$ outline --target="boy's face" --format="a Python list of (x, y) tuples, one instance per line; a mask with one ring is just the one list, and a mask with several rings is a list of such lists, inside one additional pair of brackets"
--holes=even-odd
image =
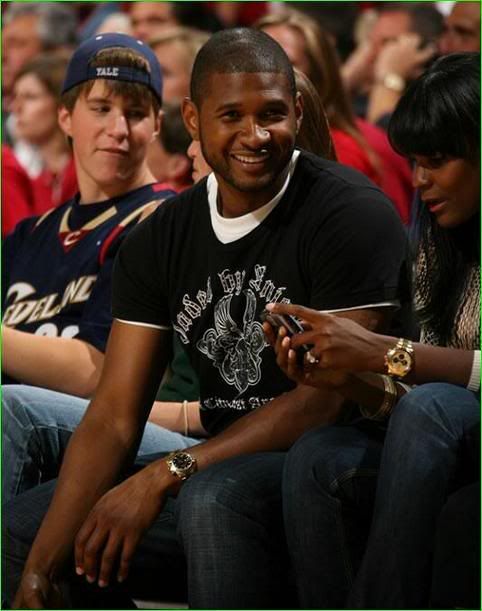
[(114, 194), (134, 189), (145, 179), (147, 168), (146, 157), (149, 144), (157, 135), (159, 128), (159, 119), (155, 116), (146, 91), (146, 104), (139, 105), (126, 98), (111, 94), (104, 80), (97, 80), (88, 95), (80, 95), (71, 114), (65, 107), (59, 110), (59, 123), (66, 134), (72, 138), (74, 155), (81, 194), (83, 186), (93, 188), (97, 186)]
[(286, 170), (294, 148), (296, 134), (302, 119), (301, 103), (293, 99), (287, 79), (283, 74), (271, 73), (248, 73), (218, 74), (214, 73), (209, 78), (200, 108), (189, 102), (184, 105), (184, 119), (193, 139), (200, 140), (205, 160), (216, 174), (222, 199), (237, 200), (254, 209), (270, 200), (281, 187), (286, 176)]

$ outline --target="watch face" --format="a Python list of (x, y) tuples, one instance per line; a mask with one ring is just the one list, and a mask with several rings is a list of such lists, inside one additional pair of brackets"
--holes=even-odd
[(186, 453), (179, 453), (172, 458), (172, 462), (175, 468), (179, 470), (184, 470), (189, 469), (192, 465), (193, 461), (190, 455)]
[(407, 351), (398, 349), (394, 349), (391, 355), (389, 355), (390, 373), (395, 375), (402, 376), (410, 371), (412, 364), (412, 359), (410, 355)]

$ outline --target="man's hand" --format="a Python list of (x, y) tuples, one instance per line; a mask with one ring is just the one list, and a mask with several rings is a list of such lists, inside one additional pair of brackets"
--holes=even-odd
[(154, 521), (162, 509), (167, 492), (180, 484), (169, 472), (164, 460), (159, 460), (149, 465), (108, 492), (96, 503), (78, 533), (75, 543), (75, 555), (76, 571), (80, 576), (84, 573), (89, 584), (97, 581), (100, 588), (108, 585), (114, 566), (117, 566), (117, 579), (120, 583), (126, 579), (134, 552), (141, 537)]
[(59, 587), (49, 579), (47, 575), (39, 571), (26, 569), (22, 577), (12, 608), (17, 609), (64, 609), (65, 607)]
[(382, 81), (387, 74), (394, 73), (406, 80), (418, 77), (423, 71), (426, 62), (434, 56), (437, 50), (435, 45), (428, 45), (424, 48), (420, 48), (421, 38), (418, 34), (408, 33), (400, 36), (394, 41), (387, 42), (379, 54), (374, 65), (374, 73), (376, 81)]

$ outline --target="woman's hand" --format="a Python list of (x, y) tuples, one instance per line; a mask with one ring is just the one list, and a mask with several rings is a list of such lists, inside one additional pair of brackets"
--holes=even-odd
[(347, 372), (339, 370), (320, 369), (317, 362), (309, 354), (304, 354), (303, 360), (300, 360), (298, 352), (292, 348), (291, 338), (287, 336), (286, 328), (281, 327), (276, 334), (270, 324), (265, 322), (263, 326), (267, 337), (275, 351), (277, 364), (288, 377), (297, 383), (318, 388), (329, 388), (334, 390), (338, 389), (347, 384), (350, 374)]
[(290, 356), (289, 349), (295, 351), (304, 344), (310, 346), (310, 354), (316, 362), (310, 364), (305, 357), (303, 370), (313, 373), (313, 370), (355, 372), (370, 371), (384, 373), (384, 357), (387, 351), (394, 343), (395, 339), (374, 333), (351, 319), (321, 312), (298, 305), (276, 303), (267, 305), (267, 309), (273, 313), (296, 316), (302, 323), (306, 331), (287, 339), (285, 330), (275, 338), (273, 331), (267, 330), (267, 338), (275, 349), (280, 367), (293, 379), (299, 380), (301, 367), (295, 368), (296, 354)]

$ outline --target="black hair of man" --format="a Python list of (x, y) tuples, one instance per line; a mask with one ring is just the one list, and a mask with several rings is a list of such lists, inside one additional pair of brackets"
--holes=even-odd
[(199, 108), (207, 92), (206, 88), (209, 77), (213, 74), (253, 73), (271, 73), (282, 74), (286, 77), (291, 95), (295, 98), (296, 94), (295, 78), (292, 66), (286, 54), (280, 45), (264, 32), (250, 28), (234, 28), (220, 31), (214, 34), (201, 49), (197, 55), (193, 67), (191, 79), (191, 98), (195, 105)]

